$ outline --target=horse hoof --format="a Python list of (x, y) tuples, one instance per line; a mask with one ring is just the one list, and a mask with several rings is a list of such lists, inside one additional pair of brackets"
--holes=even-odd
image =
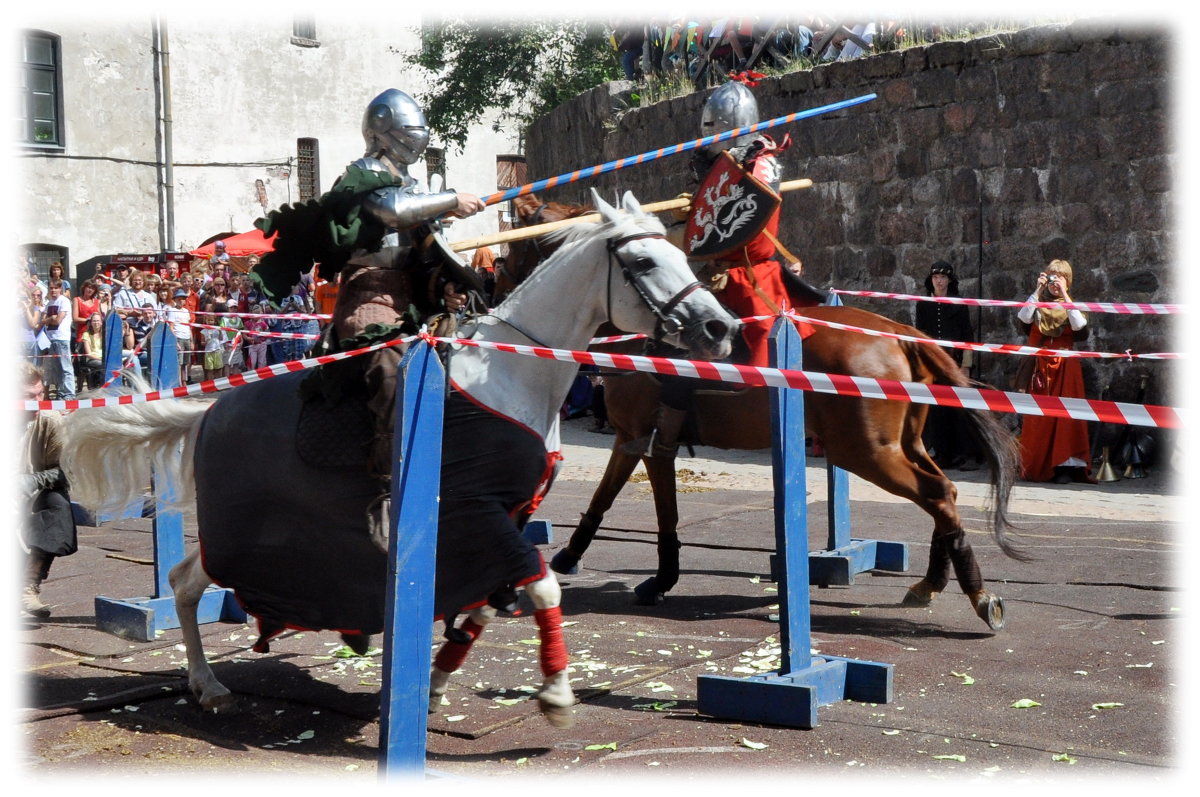
[(232, 693), (227, 693), (199, 701), (202, 709), (207, 714), (213, 714), (225, 716), (231, 715), (239, 713), (239, 709)]
[(349, 632), (340, 634), (343, 643), (359, 656), (364, 656), (370, 648), (370, 635)]
[(560, 574), (573, 575), (579, 572), (578, 567), (579, 557), (571, 553), (567, 549), (563, 549), (553, 556), (550, 563), (550, 568), (555, 572)]
[(928, 607), (932, 602), (934, 596), (938, 593), (922, 593), (910, 588), (906, 593), (902, 601), (902, 607), (909, 608), (921, 608)]
[(634, 592), (636, 597), (636, 604), (644, 606), (656, 606), (661, 604), (665, 598), (665, 593), (658, 590), (656, 577), (651, 577), (634, 588)]
[(560, 706), (555, 704), (539, 700), (539, 707), (543, 715), (552, 726), (559, 729), (568, 729), (574, 726), (574, 712), (572, 706)]
[(1005, 624), (1004, 615), (1004, 601), (1000, 596), (985, 595), (976, 603), (975, 609), (978, 616), (994, 631), (1002, 630)]

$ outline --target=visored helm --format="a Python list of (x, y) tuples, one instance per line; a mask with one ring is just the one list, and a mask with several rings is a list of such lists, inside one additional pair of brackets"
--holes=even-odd
[[(757, 124), (759, 120), (756, 100), (747, 86), (740, 82), (731, 81), (716, 89), (708, 99), (703, 109), (701, 123), (701, 136), (707, 137), (738, 128)], [(703, 149), (706, 153), (713, 155), (737, 145), (748, 143), (752, 139), (753, 133), (706, 145)]]
[(389, 88), (371, 101), (363, 117), (362, 130), (367, 147), (366, 156), (372, 156), (381, 153), (407, 165), (415, 164), (429, 143), (430, 133), (423, 111), (409, 95), (399, 90)]

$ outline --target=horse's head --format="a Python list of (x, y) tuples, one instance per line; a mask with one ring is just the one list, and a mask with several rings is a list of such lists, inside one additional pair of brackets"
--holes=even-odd
[[(605, 203), (593, 188), (593, 202), (610, 230), (607, 243), (610, 262), (607, 299), (609, 321), (627, 332), (641, 332), (674, 346), (687, 349), (694, 358), (718, 359), (728, 356), (732, 348), (732, 338), (741, 323), (723, 308), (707, 288), (697, 281), (682, 252), (666, 240), (661, 222), (643, 210), (630, 192), (624, 194), (621, 211)], [(619, 267), (625, 279), (617, 281), (615, 271)]]

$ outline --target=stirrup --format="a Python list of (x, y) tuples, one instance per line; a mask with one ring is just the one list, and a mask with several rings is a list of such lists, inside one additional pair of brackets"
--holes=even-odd
[(390, 532), (390, 513), (391, 497), (390, 493), (386, 493), (376, 498), (369, 506), (367, 510), (367, 522), (370, 538), (373, 544), (384, 553), (388, 552)]

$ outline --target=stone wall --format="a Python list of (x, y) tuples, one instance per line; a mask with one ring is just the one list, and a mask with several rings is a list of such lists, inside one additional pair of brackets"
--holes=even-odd
[[(1076, 22), (886, 53), (763, 80), (754, 90), (763, 120), (873, 92), (877, 99), (841, 112), (784, 126), (794, 143), (782, 157), (785, 178), (811, 177), (815, 187), (785, 195), (780, 239), (802, 260), (811, 283), (844, 289), (919, 294), (931, 262), (942, 258), (954, 264), (963, 296), (1024, 301), (1048, 260), (1065, 257), (1074, 267), (1073, 298), (1082, 301), (1182, 303), (1173, 269), (1170, 176), (1176, 157), (1169, 129), (1170, 42), (1165, 32), (1118, 23)], [(704, 92), (625, 110), (632, 84), (622, 81), (595, 89), (537, 122), (527, 137), (531, 180), (697, 138)], [(588, 202), (587, 187), (595, 186), (607, 198), (627, 189), (647, 203), (691, 189), (686, 153), (551, 191), (546, 198), (564, 202)], [(1149, 375), (1146, 402), (1177, 405), (1180, 392), (1169, 362), (1084, 359), (1088, 397), (1136, 401), (1141, 373)], [(1093, 314), (1089, 316), (1091, 335), (1080, 348), (1097, 351), (1176, 352), (1180, 345), (1173, 317)], [(1012, 308), (973, 308), (984, 342), (1025, 342)], [(1017, 364), (1012, 355), (981, 354), (979, 378), (1002, 388)], [(845, 296), (844, 301), (911, 323), (911, 302)]]

